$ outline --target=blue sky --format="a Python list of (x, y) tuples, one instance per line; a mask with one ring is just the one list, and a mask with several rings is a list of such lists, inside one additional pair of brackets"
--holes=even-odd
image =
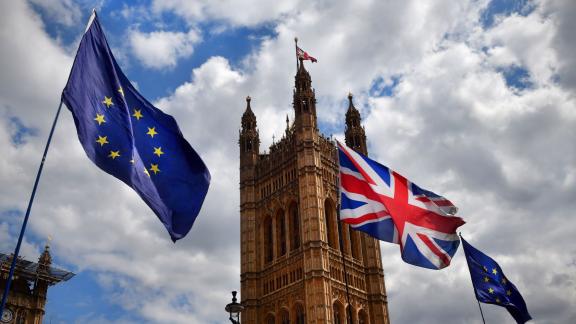
[[(174, 246), (155, 217), (127, 187), (93, 167), (79, 147), (69, 111), (62, 112), (21, 254), (34, 260), (51, 234), (54, 264), (78, 274), (70, 281), (51, 288), (45, 320), (54, 323), (219, 323), (226, 320), (223, 307), (230, 300), (230, 290), (239, 290), (239, 248), (237, 132), (248, 94), (257, 117), (263, 150), (284, 132), (286, 113), (292, 120), (291, 99), (294, 72), (294, 36), (300, 37), (299, 45), (319, 60), (316, 64), (307, 63), (316, 90), (320, 131), (341, 139), (348, 92), (352, 92), (367, 132), (371, 156), (400, 171), (418, 183), (455, 201), (468, 224), (463, 228), (471, 243), (497, 259), (524, 294), (536, 323), (571, 322), (576, 316), (573, 310), (576, 250), (560, 253), (558, 247), (573, 246), (574, 223), (567, 219), (576, 189), (576, 154), (571, 140), (575, 135), (574, 99), (576, 62), (570, 57), (574, 46), (570, 15), (576, 6), (569, 0), (507, 0), (419, 2), (365, 1), (354, 5), (345, 1), (280, 1), (274, 5), (261, 0), (216, 2), (168, 0), (140, 1), (39, 0), (6, 2), (0, 5), (0, 27), (2, 44), (0, 50), (0, 145), (6, 148), (0, 160), (2, 187), (0, 197), (0, 250), (6, 252), (13, 248), (47, 134), (78, 43), (92, 9), (96, 7), (110, 45), (123, 70), (149, 100), (176, 117), (187, 139), (207, 162), (214, 180), (199, 220), (188, 237)], [(451, 268), (432, 274), (402, 263), (396, 245), (381, 245), (393, 322), (463, 322), (476, 320), (477, 310), (470, 292), (459, 289), (469, 284), (461, 258)], [(488, 321), (512, 323), (504, 310), (487, 306)], [(431, 301), (420, 309), (407, 311), (415, 299)], [(457, 303), (457, 310), (438, 315), (437, 310)], [(546, 224), (539, 224), (538, 215), (549, 214)], [(545, 244), (540, 246), (531, 240), (537, 234)], [(539, 272), (552, 268), (551, 272), (539, 278)], [(548, 266), (539, 261), (545, 257), (551, 260)]]

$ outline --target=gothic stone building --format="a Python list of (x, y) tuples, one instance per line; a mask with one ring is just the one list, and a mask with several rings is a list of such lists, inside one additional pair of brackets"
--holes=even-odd
[[(287, 120), (285, 133), (281, 140), (271, 145), (268, 153), (261, 154), (257, 121), (251, 107), (251, 98), (247, 97), (247, 106), (242, 118), (239, 137), (240, 155), (241, 268), (241, 299), (245, 309), (242, 313), (242, 324), (283, 324), (288, 323), (341, 324), (351, 322), (347, 315), (349, 306), (353, 324), (385, 324), (389, 322), (383, 269), (378, 241), (343, 224), (340, 232), (336, 211), (338, 199), (337, 179), (338, 175), (337, 150), (333, 141), (318, 132), (315, 93), (311, 86), (311, 79), (301, 59), (296, 76), (293, 103), (295, 119), (291, 126)], [(346, 145), (367, 155), (366, 137), (359, 112), (354, 106), (350, 94), (346, 122)], [(346, 292), (346, 278), (349, 286), (349, 296)], [(345, 265), (341, 262), (344, 254)]]
[[(45, 311), (45, 307), (48, 287), (54, 285), (62, 281), (66, 281), (73, 277), (73, 273), (50, 266), (52, 261), (48, 246), (46, 246), (37, 263), (18, 258), (5, 309), (2, 317), (0, 323), (5, 324), (41, 324)], [(3, 292), (5, 288), (13, 255), (9, 255), (0, 253), (0, 291)]]

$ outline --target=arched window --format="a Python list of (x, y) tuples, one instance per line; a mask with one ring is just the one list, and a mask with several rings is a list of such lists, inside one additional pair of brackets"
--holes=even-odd
[(285, 219), (284, 210), (280, 209), (276, 214), (276, 236), (278, 240), (277, 245), (278, 243), (277, 252), (277, 256), (283, 256), (286, 252), (286, 226)]
[(275, 318), (274, 314), (269, 314), (266, 319), (265, 323), (268, 324), (275, 324)]
[(264, 241), (265, 261), (266, 263), (271, 262), (273, 259), (273, 235), (272, 220), (270, 216), (266, 216), (264, 220)]
[(302, 304), (298, 303), (295, 308), (295, 324), (305, 324), (305, 313)]
[(341, 304), (339, 302), (335, 302), (333, 305), (334, 324), (343, 324), (345, 323), (344, 320), (343, 308)]
[(336, 221), (337, 221), (335, 215), (335, 210), (331, 201), (327, 199), (324, 205), (324, 213), (326, 225), (326, 231), (329, 246), (333, 248), (338, 249), (339, 245), (338, 238), (338, 229)]
[(286, 309), (282, 309), (280, 315), (281, 324), (290, 324), (289, 313)]
[(290, 232), (291, 246), (291, 250), (295, 250), (299, 248), (301, 243), (300, 230), (300, 218), (298, 210), (298, 206), (294, 201), (290, 206), (289, 210), (290, 220)]
[(358, 317), (359, 321), (358, 319), (359, 324), (368, 324), (368, 317), (365, 311), (363, 309), (359, 311)]

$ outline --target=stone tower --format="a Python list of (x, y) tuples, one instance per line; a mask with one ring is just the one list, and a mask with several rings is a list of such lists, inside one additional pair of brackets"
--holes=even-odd
[[(37, 263), (18, 258), (16, 265), (14, 275), (3, 316), (0, 323), (15, 324), (41, 324), (44, 314), (48, 288), (62, 281), (66, 281), (73, 277), (74, 274), (51, 266), (52, 260), (48, 246), (46, 246)], [(0, 291), (4, 292), (13, 256), (0, 253)]]
[[(347, 310), (349, 306), (354, 324), (389, 324), (384, 277), (378, 241), (343, 224), (340, 232), (336, 211), (338, 199), (337, 179), (338, 175), (337, 150), (334, 141), (320, 134), (317, 124), (315, 92), (311, 85), (311, 77), (300, 59), (293, 94), (294, 121), (291, 126), (287, 118), (285, 132), (281, 139), (270, 146), (268, 153), (261, 154), (259, 150), (260, 143), (256, 117), (251, 106), (251, 98), (248, 96), (239, 136), (240, 156), (241, 269), (241, 299), (245, 309), (242, 313), (242, 324), (309, 324), (350, 323)], [(346, 116), (346, 143), (355, 150), (366, 154), (366, 138), (359, 113), (352, 103), (352, 95), (349, 95), (349, 107)], [(349, 286), (349, 295), (345, 287), (346, 278)]]

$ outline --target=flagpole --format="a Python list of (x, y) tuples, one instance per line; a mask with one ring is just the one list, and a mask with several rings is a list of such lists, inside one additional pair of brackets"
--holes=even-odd
[[(338, 204), (337, 202), (337, 207), (338, 227), (339, 241), (341, 249), (341, 260), (342, 260), (345, 283), (346, 295), (348, 305), (347, 310), (348, 316), (351, 322), (348, 324), (353, 324), (354, 321), (352, 315), (351, 311), (350, 296), (348, 280), (346, 262), (344, 255), (345, 248), (343, 242), (342, 230), (342, 226), (340, 216), (341, 200), (340, 177), (338, 175), (336, 184), (337, 188), (337, 194), (338, 194), (337, 198)], [(339, 159), (338, 148), (337, 151), (337, 161), (338, 167), (340, 166)]]
[[(476, 291), (473, 283), (473, 288), (475, 297), (477, 301), (482, 319), (483, 320), (483, 324), (486, 324), (482, 309), (479, 301), (476, 295)], [(464, 250), (465, 255), (470, 275), (471, 281), (474, 282), (472, 276), (472, 275), (470, 271), (470, 267), (468, 263), (468, 259), (466, 256), (466, 251)], [(460, 232), (459, 235), (462, 240), (462, 236)]]
[(57, 110), (47, 142), (44, 151), (40, 165), (37, 174), (27, 209), (21, 229), (16, 247), (14, 252), (12, 261), (8, 277), (0, 306), (0, 317), (1, 319), (9, 292), (15, 268), (21, 245), (30, 214), (39, 181), (43, 168), (51, 141), (59, 116), (61, 109), (63, 103), (61, 98), (61, 100)]
[(294, 39), (295, 43), (295, 47), (296, 61), (296, 67), (297, 67), (296, 71), (298, 71), (299, 66), (298, 59), (298, 47), (297, 45), (298, 39), (296, 36)]

